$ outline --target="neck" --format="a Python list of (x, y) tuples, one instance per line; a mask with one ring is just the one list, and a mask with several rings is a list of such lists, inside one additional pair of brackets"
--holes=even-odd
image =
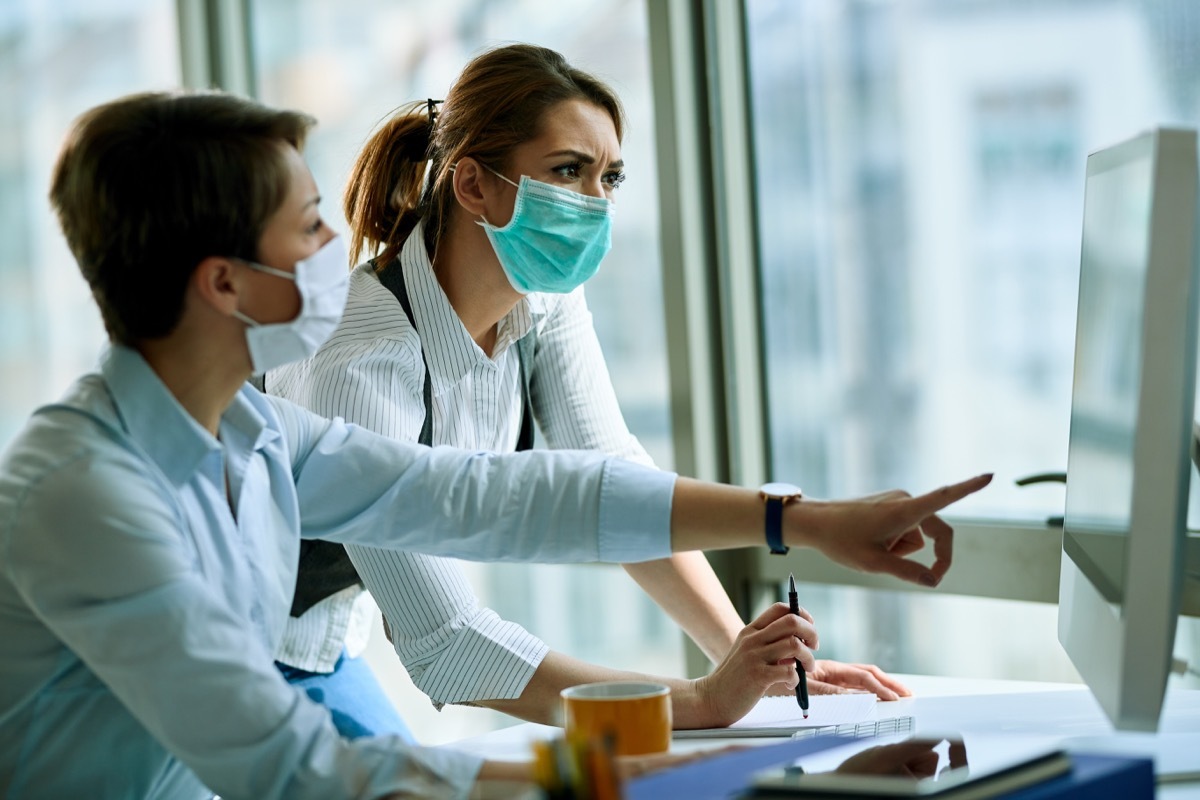
[(461, 213), (453, 213), (433, 262), (435, 275), (456, 313), (473, 339), (490, 358), (495, 344), (498, 323), (516, 304), (522, 296), (509, 284), (483, 228)]
[(248, 371), (235, 363), (238, 359), (230, 358), (228, 354), (240, 352), (235, 346), (224, 347), (212, 328), (204, 335), (191, 335), (185, 326), (181, 327), (165, 338), (139, 343), (137, 349), (167, 388), (190, 416), (213, 435), (217, 436), (221, 417), (242, 385), (249, 377)]

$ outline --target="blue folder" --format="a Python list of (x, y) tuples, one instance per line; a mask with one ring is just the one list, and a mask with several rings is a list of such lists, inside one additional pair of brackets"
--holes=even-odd
[[(748, 796), (754, 774), (791, 762), (803, 756), (843, 744), (847, 740), (840, 737), (821, 737), (816, 739), (790, 740), (782, 743), (739, 750), (633, 780), (626, 785), (625, 800), (661, 800), (678, 797), (693, 800), (729, 800)], [(1072, 769), (1068, 774), (1001, 796), (1005, 800), (1091, 800), (1098, 797), (1132, 800), (1152, 800), (1156, 794), (1152, 760), (1141, 757), (1071, 753)]]

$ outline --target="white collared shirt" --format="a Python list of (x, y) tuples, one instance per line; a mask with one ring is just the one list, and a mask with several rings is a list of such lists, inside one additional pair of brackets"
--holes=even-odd
[(0, 789), (4, 798), (201, 798), (219, 795), (259, 800), (385, 796), (465, 797), (482, 760), (464, 753), (411, 746), (394, 737), (346, 741), (337, 734), (327, 710), (287, 683), (271, 663), (292, 599), (301, 535), (352, 544), (412, 548), (482, 560), (640, 560), (667, 555), (673, 476), (584, 453), (537, 453), (518, 457), (418, 446), (381, 437), (339, 420), (327, 420), (245, 385), (221, 417), (219, 438), (200, 428), (136, 351), (114, 346), (96, 374), (83, 377), (59, 403), (39, 409), (0, 455)]
[[(422, 343), (432, 376), (433, 444), (510, 453), (515, 447), (521, 423), (520, 377), (516, 341), (537, 325), (537, 349), (531, 373), (531, 404), (547, 447), (594, 450), (653, 467), (652, 460), (624, 423), (581, 289), (566, 295), (530, 294), (520, 301), (498, 324), (496, 347), (490, 359), (472, 339), (437, 281), (424, 246), (421, 226), (415, 227), (399, 258), (420, 337), (393, 294), (381, 284), (369, 263), (354, 269), (346, 310), (338, 330), (311, 360), (270, 372), (266, 388), (321, 414), (334, 414), (389, 437), (416, 442), (424, 420)], [(388, 620), (397, 653), (415, 683), (436, 704), (518, 698), (549, 649), (539, 638), (480, 604), (458, 564), (445, 558), (356, 546), (346, 548), (361, 577)], [(365, 594), (353, 588), (318, 603), (299, 620), (291, 619), (279, 660), (312, 671), (314, 663), (330, 670), (343, 643), (363, 634), (347, 623), (351, 604), (364, 602)]]

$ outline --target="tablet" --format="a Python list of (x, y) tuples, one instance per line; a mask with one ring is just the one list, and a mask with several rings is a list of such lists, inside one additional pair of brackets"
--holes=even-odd
[(1072, 763), (1066, 753), (1047, 741), (1032, 740), (1025, 736), (922, 736), (874, 738), (866, 741), (855, 741), (801, 759), (791, 766), (760, 773), (754, 780), (755, 796), (819, 798), (937, 798), (941, 800), (968, 800), (991, 797), (1045, 781), (1068, 772)]

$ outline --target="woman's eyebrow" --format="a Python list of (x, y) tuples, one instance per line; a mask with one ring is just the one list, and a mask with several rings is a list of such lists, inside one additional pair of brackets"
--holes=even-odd
[[(596, 159), (592, 156), (581, 151), (569, 149), (565, 149), (552, 152), (547, 154), (546, 158), (557, 158), (567, 156), (587, 165), (595, 163)], [(619, 169), (625, 167), (625, 163), (622, 158), (621, 160), (610, 162), (608, 166), (609, 169)]]
[(548, 153), (546, 158), (556, 158), (568, 156), (585, 164), (592, 164), (596, 162), (594, 157), (581, 151), (569, 149), (564, 149)]

